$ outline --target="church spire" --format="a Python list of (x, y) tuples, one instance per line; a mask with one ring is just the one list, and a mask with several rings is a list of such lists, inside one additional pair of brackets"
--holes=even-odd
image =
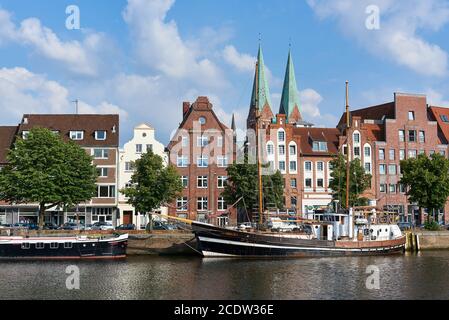
[(279, 114), (285, 114), (288, 122), (293, 123), (297, 121), (301, 120), (300, 105), (298, 95), (297, 85), (295, 76), (295, 72), (293, 62), (291, 55), (291, 50), (289, 50), (288, 59), (285, 76), (281, 101), (279, 112)]
[(234, 113), (233, 112), (232, 117), (231, 128), (234, 132), (234, 134), (236, 130), (235, 117)]
[(251, 98), (250, 111), (248, 118), (248, 127), (255, 123), (255, 118), (256, 110), (260, 113), (262, 122), (271, 122), (273, 115), (271, 108), (272, 104), (271, 102), (269, 89), (265, 71), (265, 67), (261, 45), (259, 45), (259, 49), (258, 54), (254, 79), (252, 94)]

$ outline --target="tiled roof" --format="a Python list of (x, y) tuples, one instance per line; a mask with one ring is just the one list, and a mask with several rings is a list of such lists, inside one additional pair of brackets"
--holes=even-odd
[(385, 126), (382, 124), (371, 124), (363, 123), (363, 128), (367, 130), (366, 131), (367, 137), (369, 141), (385, 141)]
[[(47, 128), (51, 130), (59, 131), (64, 140), (70, 140), (69, 135), (70, 131), (84, 131), (84, 139), (81, 141), (76, 141), (80, 146), (91, 147), (101, 146), (118, 147), (119, 145), (119, 115), (106, 115), (102, 114), (90, 115), (64, 114), (57, 115), (24, 115), (22, 122), (19, 126), (18, 134), (36, 127), (40, 127)], [(107, 132), (106, 139), (105, 141), (99, 141), (95, 139), (95, 131), (103, 131), (103, 130)]]
[[(362, 118), (362, 120), (368, 119), (371, 120), (383, 120), (384, 118), (391, 119), (395, 119), (395, 106), (394, 102), (391, 102), (383, 104), (369, 107), (352, 111), (350, 112), (351, 116), (358, 116)], [(339, 122), (338, 127), (346, 123), (346, 112), (344, 112)]]
[(432, 121), (437, 121), (438, 125), (438, 134), (442, 144), (449, 144), (449, 122), (443, 121), (443, 118), (447, 118), (449, 121), (449, 108), (443, 107), (430, 106), (429, 108), (431, 117), (429, 117)]
[(2, 164), (6, 164), (6, 158), (8, 151), (11, 147), (13, 144), (17, 131), (17, 126), (3, 126), (1, 127), (0, 128), (0, 165)]
[[(339, 135), (339, 130), (335, 128), (307, 128), (302, 127), (293, 129), (293, 134), (301, 136), (300, 150), (301, 154), (306, 155), (313, 155), (320, 156), (333, 155), (338, 153)], [(327, 152), (318, 152), (313, 150), (313, 141), (326, 141), (328, 150)]]

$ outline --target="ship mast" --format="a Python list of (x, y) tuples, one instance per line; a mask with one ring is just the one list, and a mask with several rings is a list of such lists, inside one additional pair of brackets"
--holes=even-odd
[(350, 124), (349, 103), (349, 83), (350, 82), (346, 81), (346, 147), (347, 145), (346, 152), (346, 209), (350, 210), (349, 209), (349, 198), (350, 178), (350, 155), (349, 134)]

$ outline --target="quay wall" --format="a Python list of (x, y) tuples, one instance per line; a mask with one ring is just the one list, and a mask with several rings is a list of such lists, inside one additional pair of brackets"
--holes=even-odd
[(418, 251), (431, 250), (444, 250), (449, 249), (449, 231), (414, 231), (406, 233), (407, 239), (406, 246), (406, 250), (414, 252)]

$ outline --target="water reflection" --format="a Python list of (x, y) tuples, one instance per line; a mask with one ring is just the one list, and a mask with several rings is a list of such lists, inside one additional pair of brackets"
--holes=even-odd
[[(449, 299), (449, 293), (447, 289), (449, 283), (449, 252), (425, 252), (418, 255), (408, 254), (401, 256), (373, 257), (354, 257), (284, 260), (234, 260), (212, 259), (203, 260), (195, 257), (130, 257), (126, 261), (106, 262), (0, 262), (0, 299), (7, 299), (391, 299)], [(69, 264), (76, 264), (80, 269), (80, 290), (67, 290), (65, 284), (67, 276), (65, 270)], [(380, 290), (368, 290), (365, 284), (367, 277), (366, 268), (371, 265), (377, 266), (380, 271)]]

